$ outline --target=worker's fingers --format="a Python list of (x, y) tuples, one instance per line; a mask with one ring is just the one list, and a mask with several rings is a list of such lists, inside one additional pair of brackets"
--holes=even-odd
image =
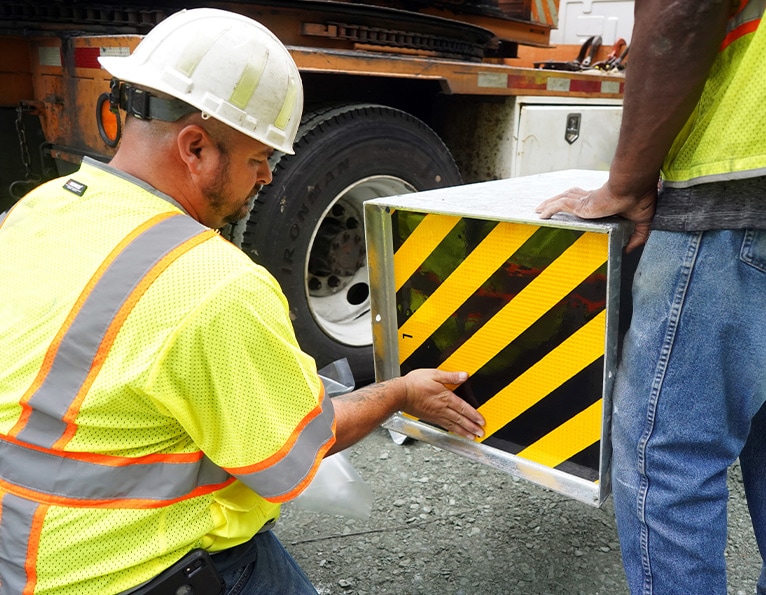
[(405, 412), (444, 428), (457, 434), (472, 439), (483, 434), (484, 418), (479, 412), (452, 392), (449, 387), (454, 387), (467, 379), (465, 372), (447, 372), (435, 369), (419, 369), (406, 374), (407, 394)]
[(449, 390), (425, 400), (421, 405), (422, 416), (428, 416), (430, 420), (443, 426), (450, 425), (463, 429), (463, 432), (455, 431), (464, 435), (468, 432), (471, 437), (484, 435), (482, 428), (486, 422), (482, 415), (470, 405)]
[(626, 246), (626, 252), (630, 252), (635, 249), (645, 244), (648, 239), (650, 232), (650, 224), (636, 224), (633, 232)]
[(561, 212), (568, 213), (586, 219), (591, 219), (611, 216), (619, 213), (622, 205), (606, 197), (602, 189), (595, 191), (589, 191), (578, 188), (572, 188), (541, 203), (535, 211), (544, 219), (549, 219), (555, 214)]
[(619, 215), (633, 222), (635, 226), (626, 248), (628, 252), (644, 244), (648, 238), (651, 224), (654, 214), (657, 197), (657, 189), (654, 185), (639, 193), (628, 195), (615, 195), (607, 184), (593, 191), (587, 191), (580, 188), (572, 188), (556, 196), (542, 202), (536, 209), (542, 219), (547, 219), (560, 212), (568, 213), (584, 219), (594, 219)]
[(484, 436), (483, 426), (486, 424), (484, 418), (474, 409), (455, 395), (445, 395), (436, 398), (422, 409), (419, 418), (436, 424), (449, 431), (469, 439), (473, 439)]
[(473, 439), (483, 436), (486, 423), (482, 415), (460, 398), (456, 397), (447, 411), (450, 416), (449, 421), (453, 426), (444, 428), (466, 438)]

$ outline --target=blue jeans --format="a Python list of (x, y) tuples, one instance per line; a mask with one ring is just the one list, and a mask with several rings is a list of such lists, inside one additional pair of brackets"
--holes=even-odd
[[(633, 287), (633, 319), (625, 338), (615, 386), (613, 417), (613, 497), (627, 581), (632, 594), (726, 594), (727, 586), (724, 553), (727, 541), (727, 470), (739, 457), (752, 521), (762, 558), (766, 552), (766, 300), (766, 231), (738, 230), (695, 233), (652, 232), (637, 269)], [(766, 570), (762, 569), (757, 593), (766, 595)]]
[(223, 595), (316, 595), (317, 591), (271, 530), (255, 535), (248, 543), (212, 555), (213, 562), (226, 585)]

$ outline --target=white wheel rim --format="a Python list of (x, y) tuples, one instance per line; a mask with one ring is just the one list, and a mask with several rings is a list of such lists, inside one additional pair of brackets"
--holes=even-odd
[[(391, 176), (372, 176), (358, 181), (347, 187), (331, 201), (313, 232), (306, 259), (305, 290), (308, 305), (313, 317), (320, 328), (334, 340), (345, 345), (360, 347), (372, 344), (372, 329), (370, 315), (370, 293), (366, 258), (357, 258), (357, 265), (347, 265), (342, 273), (317, 274), (317, 268), (311, 264), (316, 257), (333, 267), (332, 249), (326, 249), (330, 237), (338, 238), (334, 246), (344, 244), (343, 239), (347, 237), (347, 247), (357, 251), (360, 237), (364, 247), (363, 206), (364, 201), (376, 198), (414, 192), (415, 188), (404, 180)], [(317, 241), (322, 225), (333, 227), (333, 234)], [(349, 253), (340, 245), (338, 252)], [(349, 231), (341, 231), (342, 227)]]

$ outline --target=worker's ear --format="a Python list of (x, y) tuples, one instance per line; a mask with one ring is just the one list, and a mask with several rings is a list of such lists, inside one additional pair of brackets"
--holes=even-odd
[(217, 149), (212, 140), (203, 128), (193, 123), (182, 128), (179, 132), (176, 138), (177, 145), (180, 157), (186, 165), (189, 172), (190, 176), (195, 177), (201, 175), (217, 156)]

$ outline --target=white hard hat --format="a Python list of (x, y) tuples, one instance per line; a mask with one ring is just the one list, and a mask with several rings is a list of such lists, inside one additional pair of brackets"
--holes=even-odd
[(243, 15), (217, 9), (201, 8), (177, 12), (162, 21), (147, 34), (130, 56), (124, 57), (107, 56), (98, 58), (102, 65), (111, 75), (126, 82), (162, 92), (188, 103), (202, 112), (275, 149), (290, 154), (301, 116), (303, 104), (303, 91), (299, 71), (288, 51), (275, 35), (261, 24)]

